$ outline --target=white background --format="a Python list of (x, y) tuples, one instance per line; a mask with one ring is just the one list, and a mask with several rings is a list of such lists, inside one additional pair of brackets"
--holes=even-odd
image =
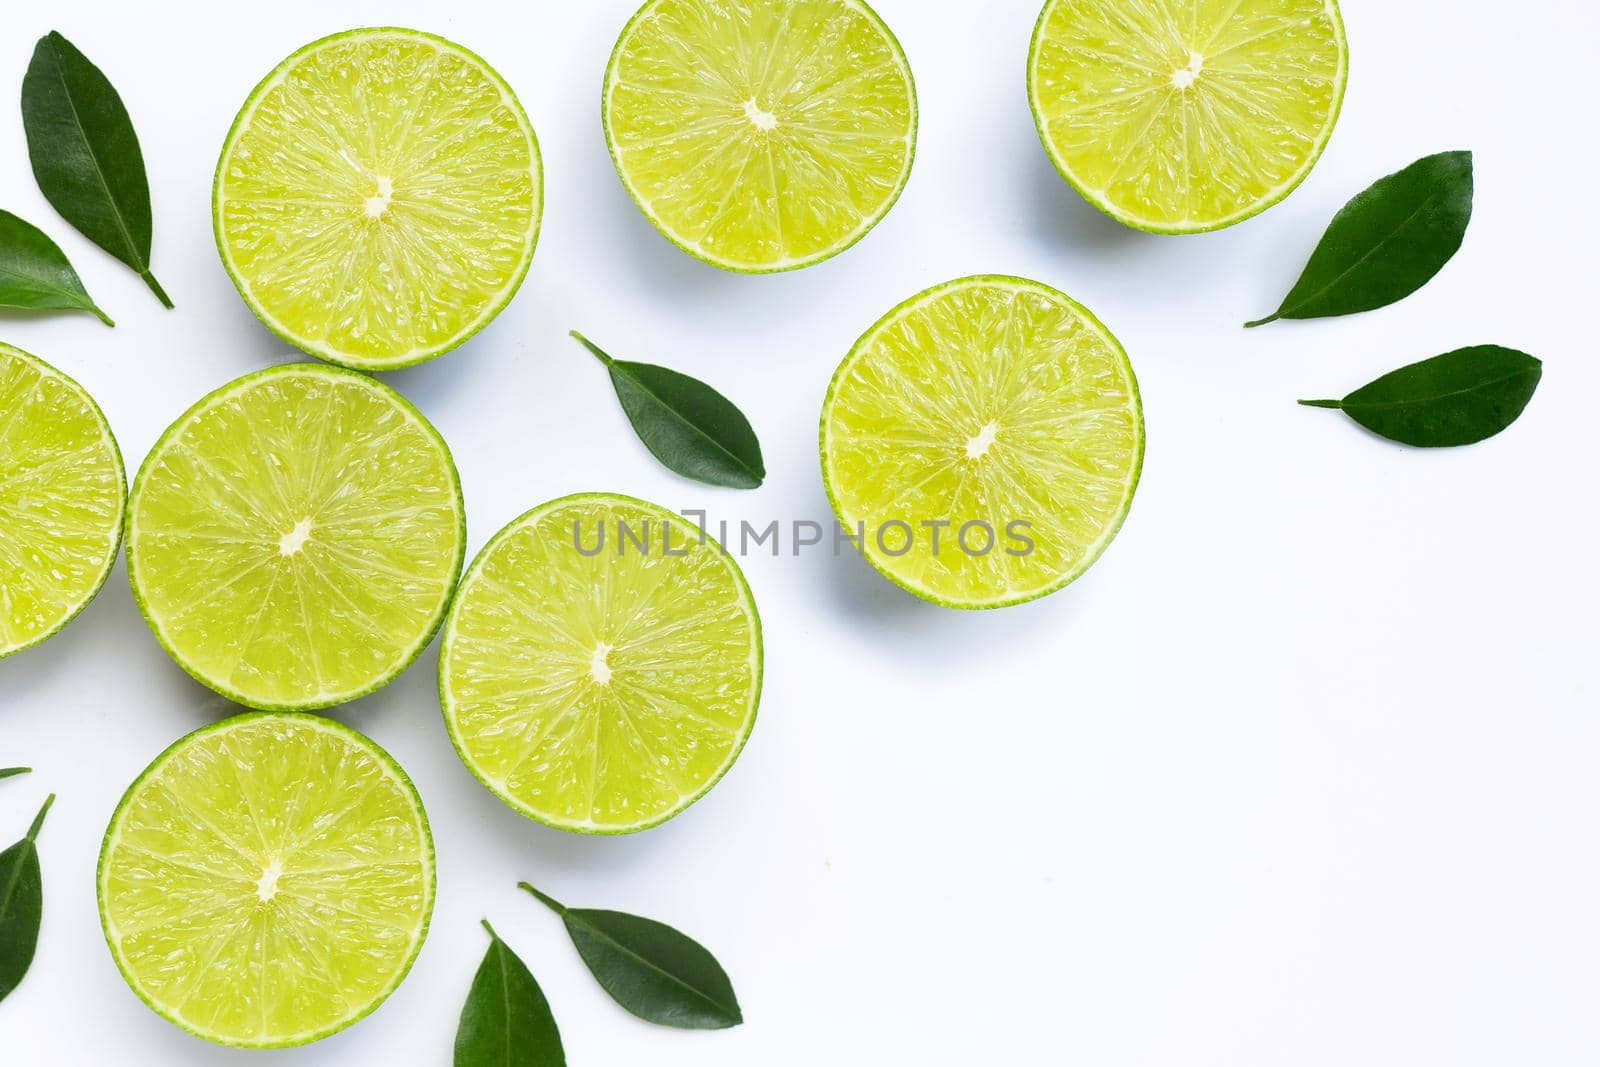
[[(833, 367), (876, 316), (923, 287), (971, 272), (1012, 271), (1059, 286), (1091, 306), (1126, 343), (1142, 384), (1150, 441), (1144, 479), (1124, 533), (1087, 577), (1052, 599), (996, 613), (956, 614), (909, 599), (853, 557), (750, 558), (744, 565), (766, 621), (767, 683), (759, 722), (740, 764), (704, 801), (668, 825), (627, 839), (589, 840), (543, 829), (501, 806), (456, 761), (437, 711), (432, 649), (390, 689), (333, 713), (387, 746), (418, 782), (438, 838), (440, 893), (431, 936), (410, 979), (376, 1015), (310, 1049), (253, 1054), (208, 1047), (153, 1016), (123, 985), (100, 938), (92, 874), (104, 825), (125, 785), (170, 741), (233, 710), (174, 667), (141, 623), (120, 564), (93, 608), (48, 645), (0, 663), (0, 764), (32, 762), (36, 774), (0, 785), (0, 840), (20, 836), (46, 788), (61, 794), (41, 840), (47, 904), (38, 963), (0, 1010), (0, 1062), (9, 1067), (236, 1064), (445, 1065), (488, 915), (534, 970), (554, 1006), (573, 1065), (1078, 1064), (1105, 1067), (1589, 1066), (1600, 1060), (1600, 726), (1596, 722), (1596, 433), (1594, 76), (1600, 17), (1580, 0), (1348, 0), (1352, 72), (1343, 118), (1323, 161), (1294, 197), (1251, 223), (1197, 239), (1142, 236), (1103, 219), (1056, 177), (1037, 142), (1024, 93), (1024, 62), (1038, 1), (880, 0), (914, 67), (922, 111), (917, 163), (901, 203), (864, 242), (831, 262), (787, 276), (729, 276), (684, 256), (655, 233), (616, 182), (598, 122), (601, 71), (634, 2), (273, 1), (267, 4), (60, 1), (7, 6), (0, 83), (15, 91), (37, 36), (58, 27), (109, 73), (135, 117), (154, 187), (156, 271), (179, 307), (163, 312), (138, 280), (60, 221), (32, 184), (18, 112), (0, 112), (0, 201), (60, 241), (117, 329), (86, 316), (0, 317), (0, 335), (71, 372), (102, 401), (133, 471), (165, 424), (209, 389), (292, 356), (244, 308), (216, 260), (208, 209), (215, 154), (254, 81), (303, 42), (357, 24), (407, 24), (445, 34), (481, 52), (517, 88), (541, 139), (548, 187), (543, 237), (518, 300), (463, 350), (388, 378), (438, 424), (463, 470), (471, 551), (526, 507), (571, 490), (618, 490), (736, 520), (828, 519), (816, 458), (816, 418)], [(1429, 152), (1476, 149), (1479, 211), (1458, 259), (1405, 304), (1346, 320), (1238, 328), (1277, 305), (1333, 212), (1366, 183)], [(717, 1035), (656, 1030), (623, 1013), (590, 981), (554, 917), (513, 888), (524, 877), (573, 904), (627, 909), (671, 921), (712, 947), (734, 977), (748, 1024)], [(1296, 397), (1337, 396), (1403, 363), (1481, 341), (1518, 346), (1546, 360), (1545, 382), (1522, 421), (1488, 444), (1430, 454), (1386, 444)], [(576, 326), (621, 357), (666, 363), (714, 382), (759, 429), (771, 477), (751, 494), (698, 488), (659, 469), (631, 435), (596, 363), (565, 334)]]

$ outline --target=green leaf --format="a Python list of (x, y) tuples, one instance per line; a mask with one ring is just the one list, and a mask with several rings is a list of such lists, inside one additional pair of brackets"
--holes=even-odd
[(50, 794), (40, 809), (24, 839), (0, 854), (0, 1001), (4, 1000), (20, 983), (31, 965), (36, 950), (42, 914), (42, 883), (40, 865), (35, 842), (55, 795)]
[(531, 973), (486, 921), (482, 922), (492, 942), (476, 974), (460, 1018), (454, 1049), (454, 1067), (565, 1067), (565, 1057), (558, 1029), (547, 1001)]
[(708, 484), (733, 488), (754, 488), (761, 485), (766, 473), (757, 437), (745, 416), (727, 399), (703, 382), (663, 367), (615, 360), (575, 330), (570, 333), (606, 365), (621, 405), (639, 438), (663, 465), (685, 477)]
[(676, 930), (656, 921), (613, 911), (568, 908), (524, 882), (518, 885), (560, 915), (578, 952), (603, 988), (625, 1009), (648, 1022), (684, 1029), (722, 1029), (738, 1025), (744, 1020), (728, 976), (713, 956), (701, 945)]
[(59, 33), (53, 31), (38, 41), (22, 84), (22, 110), (32, 167), (41, 192), (64, 218), (96, 244), (137, 272), (166, 307), (174, 306), (150, 271), (152, 228), (149, 190), (141, 149), (128, 114), (118, 93), (100, 70)]
[(1245, 325), (1252, 328), (1280, 319), (1305, 319), (1345, 315), (1385, 307), (1413, 293), (1434, 277), (1461, 247), (1472, 213), (1474, 184), (1472, 154), (1466, 150), (1427, 156), (1401, 171), (1379, 180), (1353, 199), (1335, 216), (1297, 283), (1274, 314)]
[(24, 767), (0, 768), (0, 779), (26, 774), (31, 772), (31, 768)]
[(1534, 394), (1542, 375), (1542, 362), (1522, 352), (1492, 345), (1460, 349), (1393, 371), (1342, 399), (1301, 401), (1304, 406), (1339, 409), (1366, 428), (1386, 438), (1418, 447), (1448, 447), (1475, 443), (1501, 433), (1521, 415)]
[(90, 311), (110, 327), (115, 324), (94, 304), (76, 272), (60, 248), (44, 233), (16, 215), (0, 210), (0, 306), (33, 310), (67, 309)]

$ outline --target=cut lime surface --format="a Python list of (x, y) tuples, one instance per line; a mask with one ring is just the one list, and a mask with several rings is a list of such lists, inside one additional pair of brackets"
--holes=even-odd
[(370, 1013), (400, 984), (419, 952), (431, 917), (435, 888), (434, 848), (423, 806), (408, 777), (382, 749), (355, 731), (314, 715), (246, 714), (200, 729), (168, 748), (130, 787), (112, 817), (100, 855), (97, 885), (102, 926), (114, 959), (133, 991), (162, 1017), (207, 1040), (247, 1048), (304, 1044), (343, 1029)]
[(0, 344), (0, 658), (36, 645), (56, 634), (96, 596), (110, 572), (121, 536), (127, 489), (121, 456), (105, 417), (82, 386), (42, 361), (8, 345)]
[(589, 833), (630, 833), (665, 821), (706, 793), (734, 763), (753, 726), (762, 680), (761, 628), (753, 599), (734, 559), (682, 519), (652, 504), (617, 495), (585, 494), (552, 501), (520, 517), (495, 536), (469, 569), (445, 627), (440, 656), (440, 699), (449, 732), (465, 764), (502, 800), (524, 814), (558, 828)]
[(877, 15), (861, 0), (753, 0), (732, 5), (716, 0), (648, 0), (621, 32), (605, 76), (602, 119), (616, 169), (630, 195), (663, 235), (688, 253), (726, 270), (765, 273), (800, 268), (828, 258), (855, 243), (887, 213), (907, 182), (914, 153), (918, 114), (911, 72), (899, 44)]
[(322, 708), (366, 695), (396, 677), (427, 644), (444, 614), (464, 557), (464, 516), (456, 471), (443, 440), (419, 412), (391, 389), (362, 375), (315, 364), (295, 364), (246, 375), (203, 399), (166, 431), (147, 457), (135, 481), (129, 512), (128, 566), (135, 596), (157, 638), (191, 675), (235, 702), (270, 710)]
[(1141, 470), (1144, 446), (1142, 410), (1133, 371), (1119, 342), (1087, 311), (1062, 293), (1036, 282), (1005, 276), (979, 276), (951, 282), (916, 295), (892, 310), (860, 339), (835, 373), (820, 420), (823, 480), (839, 521), (879, 572), (919, 597), (956, 608), (994, 608), (1027, 601), (1058, 590), (1083, 573), (1109, 545), (1127, 514)]
[(540, 155), (531, 125), (509, 86), (483, 59), (449, 41), (412, 30), (385, 28), (348, 31), (308, 44), (273, 70), (248, 97), (224, 144), (214, 183), (213, 216), (221, 259), (249, 307), (277, 335), (314, 356), (359, 369), (391, 369), (435, 357), (459, 345), (493, 318), (511, 299), (527, 271), (539, 230), (543, 191)]
[(1331, 136), (1343, 98), (1349, 61), (1344, 30), (1335, 0), (1048, 0), (1037, 23), (1028, 60), (1028, 92), (1041, 138), (1058, 171), (1092, 203), (1125, 224), (1154, 232), (1189, 233), (1218, 229), (1247, 219), (1285, 198), (1311, 170)]

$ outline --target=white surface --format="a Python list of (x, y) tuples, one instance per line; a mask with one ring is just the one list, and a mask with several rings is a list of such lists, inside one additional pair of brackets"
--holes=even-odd
[[(1265, 1067), (1588, 1065), (1600, 1060), (1600, 861), (1597, 857), (1595, 397), (1593, 51), (1600, 23), (1591, 4), (1349, 0), (1353, 69), (1344, 116), (1325, 158), (1298, 193), (1259, 219), (1206, 238), (1142, 237), (1102, 219), (1055, 176), (1036, 140), (1024, 95), (1023, 62), (1038, 3), (881, 0), (916, 72), (922, 115), (917, 164), (901, 204), (859, 246), (831, 262), (784, 277), (726, 276), (677, 252), (641, 218), (614, 178), (598, 122), (600, 75), (633, 1), (517, 4), (276, 0), (264, 6), (59, 0), (7, 10), (0, 85), (17, 86), (37, 35), (58, 27), (108, 71), (136, 118), (155, 188), (155, 270), (179, 306), (163, 312), (139, 281), (57, 219), (31, 182), (17, 112), (0, 118), (0, 202), (56, 236), (119, 328), (86, 317), (0, 318), (0, 335), (75, 374), (103, 402), (133, 469), (166, 424), (208, 389), (292, 355), (252, 319), (217, 263), (208, 214), (214, 154), (256, 78), (302, 42), (353, 25), (396, 22), (443, 33), (481, 52), (515, 85), (541, 137), (548, 185), (544, 235), (519, 299), (464, 350), (387, 379), (414, 400), (452, 443), (464, 477), (471, 551), (527, 506), (575, 489), (619, 490), (733, 519), (827, 519), (815, 450), (817, 414), (830, 373), (857, 335), (895, 302), (930, 284), (980, 270), (1029, 274), (1082, 298), (1125, 340), (1143, 385), (1150, 445), (1143, 483), (1125, 532), (1088, 577), (1050, 600), (997, 613), (961, 615), (911, 601), (853, 557), (751, 558), (744, 564), (766, 621), (767, 683), (760, 720), (740, 764), (704, 801), (665, 827), (622, 840), (587, 840), (540, 828), (504, 808), (457, 763), (436, 710), (431, 650), (393, 687), (335, 713), (385, 745), (416, 778), (437, 832), (441, 889), (432, 934), (410, 979), (383, 1009), (350, 1031), (306, 1050), (249, 1054), (208, 1047), (155, 1017), (126, 990), (100, 939), (92, 877), (102, 830), (122, 789), (164, 745), (231, 710), (170, 663), (138, 618), (120, 564), (98, 603), (53, 642), (0, 664), (0, 763), (31, 761), (35, 775), (0, 785), (0, 839), (19, 837), (45, 789), (61, 793), (42, 839), (48, 909), (35, 970), (0, 1010), (0, 1061), (9, 1067), (99, 1064), (445, 1065), (487, 914), (535, 971), (555, 1008), (573, 1065), (1039, 1064)], [(1417, 297), (1366, 317), (1240, 330), (1285, 292), (1333, 211), (1369, 181), (1431, 151), (1476, 148), (1479, 211), (1460, 257)], [(1397, 449), (1295, 398), (1339, 394), (1403, 363), (1478, 341), (1514, 344), (1546, 359), (1546, 381), (1522, 422), (1489, 444), (1433, 454)], [(588, 978), (554, 918), (513, 888), (522, 877), (575, 904), (623, 908), (669, 920), (711, 945), (734, 977), (749, 1023), (709, 1036), (653, 1029), (618, 1010)], [(753, 494), (699, 489), (662, 472), (630, 435), (595, 361), (565, 335), (574, 326), (625, 358), (660, 361), (715, 382), (760, 429), (771, 480)]]

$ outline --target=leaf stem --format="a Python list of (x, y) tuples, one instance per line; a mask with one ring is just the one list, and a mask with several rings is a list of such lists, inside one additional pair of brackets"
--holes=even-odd
[(14, 767), (0, 769), (0, 779), (26, 774), (31, 772), (31, 768), (27, 767)]
[(1250, 329), (1255, 328), (1277, 321), (1282, 317), (1280, 313), (1275, 313), (1267, 317), (1245, 323), (1243, 328)]
[(1337, 410), (1343, 408), (1343, 402), (1339, 400), (1323, 399), (1325, 400), (1302, 400), (1298, 401), (1299, 405), (1316, 408), (1331, 409)]
[(26, 839), (32, 841), (36, 839), (43, 825), (46, 815), (57, 797), (53, 793), (48, 795), (45, 801), (26, 834)]
[(115, 327), (115, 322), (101, 309), (97, 305), (90, 304), (88, 309), (102, 321), (108, 327)]
[(492, 939), (498, 942), (502, 940), (486, 918), (480, 920), (482, 926), (487, 932)]
[(579, 341), (605, 365), (610, 368), (614, 361), (610, 356), (576, 330), (569, 331), (570, 336)]
[(518, 882), (518, 887), (526, 891), (559, 915), (565, 916), (568, 909), (562, 904), (534, 887), (527, 882)]
[(165, 307), (170, 310), (174, 308), (173, 303), (151, 271), (147, 269), (140, 272), (140, 277), (144, 279), (149, 287)]

